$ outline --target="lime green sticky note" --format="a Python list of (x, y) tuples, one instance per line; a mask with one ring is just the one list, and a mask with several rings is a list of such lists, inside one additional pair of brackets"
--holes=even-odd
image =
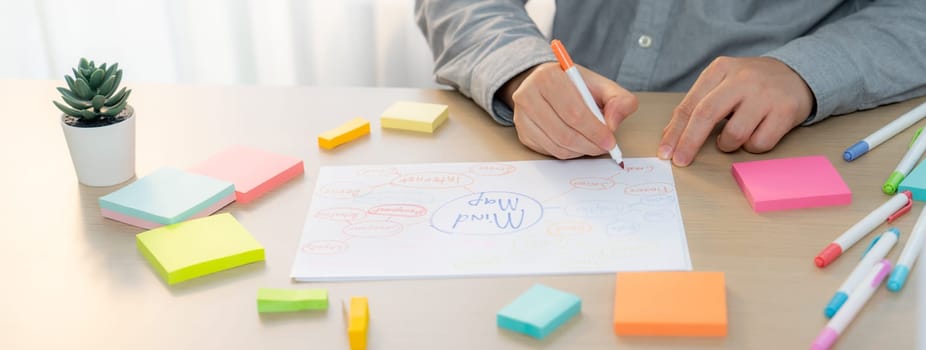
[(328, 294), (326, 289), (288, 289), (258, 288), (257, 304), (259, 312), (285, 312), (305, 310), (324, 310), (328, 308)]
[(212, 273), (255, 262), (264, 260), (264, 249), (236, 219), (229, 212), (165, 226), (141, 233), (136, 236), (137, 248), (155, 269), (170, 285)]

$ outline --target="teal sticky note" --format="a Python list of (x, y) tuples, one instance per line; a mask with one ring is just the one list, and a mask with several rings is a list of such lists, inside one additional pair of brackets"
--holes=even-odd
[(525, 334), (541, 340), (564, 323), (580, 312), (581, 308), (581, 300), (575, 295), (548, 287), (537, 283), (511, 303), (498, 312), (497, 317), (498, 327)]
[(234, 198), (234, 185), (229, 182), (173, 168), (164, 167), (114, 192), (100, 198), (99, 203), (104, 214), (113, 213), (154, 223), (166, 225), (183, 221), (220, 203), (229, 197)]
[(925, 162), (920, 162), (901, 182), (897, 190), (899, 192), (907, 190), (911, 192), (914, 200), (926, 202), (926, 166), (924, 166)]

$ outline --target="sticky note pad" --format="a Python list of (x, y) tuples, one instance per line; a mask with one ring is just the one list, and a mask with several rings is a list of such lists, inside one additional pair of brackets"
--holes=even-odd
[(497, 323), (498, 327), (525, 334), (538, 339), (542, 339), (548, 335), (564, 323), (580, 312), (581, 306), (581, 301), (577, 296), (542, 285), (537, 283), (524, 293), (497, 313)]
[(662, 336), (725, 336), (727, 332), (727, 311), (724, 272), (620, 272), (616, 278), (614, 310), (614, 332), (619, 335)]
[(324, 310), (328, 308), (328, 294), (326, 289), (289, 289), (259, 288), (257, 298), (258, 312), (286, 312), (306, 310)]
[(351, 350), (365, 350), (367, 343), (367, 336), (369, 324), (369, 316), (368, 299), (365, 297), (351, 297), (349, 307), (342, 303), (342, 307), (344, 312), (344, 316), (347, 323), (347, 330), (349, 342)]
[(851, 204), (851, 191), (842, 178), (827, 158), (823, 156), (808, 156), (804, 157), (789, 158), (733, 163), (732, 173), (754, 211), (761, 212)]
[(362, 136), (369, 134), (370, 130), (370, 122), (363, 118), (357, 117), (333, 129), (326, 131), (318, 136), (318, 144), (323, 148), (328, 149), (332, 149), (340, 145), (356, 139)]
[(158, 170), (130, 184), (99, 199), (102, 216), (144, 228), (152, 228), (180, 222), (188, 219), (210, 215), (235, 200), (234, 185), (230, 182), (177, 169), (166, 167)]
[(304, 173), (304, 167), (301, 159), (238, 145), (217, 153), (204, 161), (190, 168), (191, 172), (233, 183), (236, 199), (239, 203), (246, 204)]
[(383, 113), (380, 120), (383, 128), (399, 129), (422, 132), (431, 133), (439, 127), (448, 117), (449, 113), (449, 109), (447, 105), (400, 101), (395, 103), (388, 108)]
[(230, 213), (224, 213), (161, 227), (141, 233), (136, 236), (137, 248), (155, 269), (170, 285), (194, 278), (251, 263), (264, 260), (264, 249)]
[(924, 162), (920, 162), (902, 181), (899, 186), (897, 191), (900, 192), (907, 190), (911, 192), (914, 200), (921, 201), (926, 201), (926, 167)]

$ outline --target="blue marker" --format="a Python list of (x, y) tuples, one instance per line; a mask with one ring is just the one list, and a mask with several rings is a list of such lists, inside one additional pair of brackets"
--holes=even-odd
[(867, 137), (846, 149), (843, 155), (844, 161), (852, 161), (896, 135), (926, 117), (926, 103), (924, 103), (904, 114)]
[(825, 308), (824, 313), (827, 318), (831, 318), (842, 306), (849, 297), (851, 292), (864, 278), (872, 268), (887, 256), (889, 252), (897, 242), (899, 238), (899, 232), (895, 227), (890, 229), (874, 239), (860, 262), (851, 273), (832, 298)]
[(906, 243), (898, 261), (891, 272), (887, 285), (888, 289), (893, 292), (898, 292), (903, 288), (909, 272), (913, 265), (922, 248), (926, 227), (926, 208), (924, 208), (914, 226), (910, 237)]

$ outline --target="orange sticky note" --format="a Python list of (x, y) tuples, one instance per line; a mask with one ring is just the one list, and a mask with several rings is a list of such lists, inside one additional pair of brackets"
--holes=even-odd
[(320, 147), (327, 149), (332, 149), (344, 143), (346, 143), (365, 135), (369, 134), (370, 130), (370, 123), (365, 118), (357, 117), (333, 129), (326, 131), (318, 136), (318, 143)]
[(618, 335), (663, 336), (725, 336), (727, 332), (727, 311), (724, 272), (619, 272), (616, 278), (614, 313), (614, 331)]

